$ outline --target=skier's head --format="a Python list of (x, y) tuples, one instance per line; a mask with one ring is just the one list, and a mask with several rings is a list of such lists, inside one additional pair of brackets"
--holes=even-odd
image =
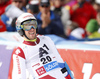
[(31, 40), (33, 40), (36, 36), (37, 22), (36, 18), (30, 13), (24, 13), (18, 17), (16, 21), (16, 28), (18, 32), (21, 36), (23, 36), (28, 39)]

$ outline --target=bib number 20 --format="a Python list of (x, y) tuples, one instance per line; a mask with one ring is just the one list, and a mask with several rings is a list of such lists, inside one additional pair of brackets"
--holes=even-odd
[(41, 62), (44, 62), (41, 64), (45, 64), (52, 61), (51, 57), (50, 56), (46, 56), (46, 58), (41, 58)]

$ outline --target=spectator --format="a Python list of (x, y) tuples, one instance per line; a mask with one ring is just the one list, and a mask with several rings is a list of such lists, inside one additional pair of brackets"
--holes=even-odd
[(95, 0), (93, 3), (93, 8), (98, 12), (100, 12), (100, 0)]
[(11, 4), (11, 0), (0, 0), (0, 16), (5, 12), (5, 8), (10, 4)]
[(86, 28), (87, 37), (91, 39), (94, 38), (100, 38), (100, 33), (98, 33), (99, 26), (96, 20), (97, 19), (92, 19), (87, 23)]
[(89, 20), (93, 18), (94, 19), (96, 19), (96, 16), (97, 12), (96, 11), (90, 3), (84, 0), (77, 0), (77, 4), (73, 5), (70, 10), (70, 12), (71, 20), (78, 23), (81, 28), (85, 29), (86, 25)]
[(65, 34), (67, 37), (67, 39), (72, 40), (76, 40), (85, 38), (85, 33), (84, 29), (79, 27), (79, 25), (75, 22), (71, 22), (70, 25), (69, 24), (66, 28)]
[(23, 6), (22, 4), (22, 10), (25, 12), (27, 12), (26, 6), (29, 2), (29, 0), (23, 0), (22, 2)]
[(63, 6), (63, 2), (64, 0), (63, 1), (59, 0), (52, 0), (53, 6), (52, 10), (53, 10), (55, 14), (58, 14), (61, 18), (62, 24), (63, 22), (64, 30), (66, 25), (67, 26), (70, 19), (70, 14), (68, 9), (67, 9)]
[(50, 10), (50, 4), (49, 0), (41, 0), (39, 5), (39, 9), (40, 11), (37, 15), (36, 17), (38, 22), (38, 33), (41, 34), (55, 34), (60, 36), (64, 35), (63, 26), (62, 22), (61, 21), (60, 16), (56, 14), (54, 14), (54, 12)]
[(66, 7), (64, 8), (67, 8), (69, 10), (71, 10), (69, 9), (77, 3), (77, 0), (64, 0), (67, 1), (64, 6)]
[(99, 32), (100, 34), (100, 12), (98, 12), (97, 15), (96, 19), (98, 23), (99, 27), (98, 33)]
[(38, 1), (34, 0), (36, 1), (32, 0), (34, 1), (30, 1), (29, 5), (28, 3), (26, 7), (27, 8), (27, 12), (33, 14), (33, 15), (37, 15), (39, 12), (39, 1), (37, 0)]
[(21, 14), (24, 13), (21, 9), (22, 5), (22, 0), (13, 0), (11, 4), (12, 5), (7, 6), (5, 13), (5, 15), (4, 13), (1, 17), (2, 22), (3, 21), (6, 26), (7, 31), (12, 32), (12, 31), (16, 31), (16, 28), (11, 26), (12, 20), (17, 17)]
[(20, 9), (22, 9), (23, 5), (23, 0), (12, 0), (11, 6), (12, 5), (13, 5)]
[[(76, 4), (77, 1), (75, 0), (65, 0), (63, 1), (64, 3), (63, 2), (64, 6), (67, 6), (65, 7), (70, 9), (70, 7), (71, 7), (75, 4)], [(65, 1), (66, 1), (66, 2), (65, 3)]]

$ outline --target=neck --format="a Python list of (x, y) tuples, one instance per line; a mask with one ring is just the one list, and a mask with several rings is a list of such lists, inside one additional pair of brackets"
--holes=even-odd
[(37, 38), (36, 38), (32, 40), (26, 39), (24, 38), (25, 41), (36, 42)]

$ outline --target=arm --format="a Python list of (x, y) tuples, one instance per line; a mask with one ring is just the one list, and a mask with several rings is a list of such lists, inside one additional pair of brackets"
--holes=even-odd
[[(67, 79), (74, 79), (74, 77), (67, 63), (65, 62), (63, 63), (58, 63), (60, 67), (61, 67), (63, 71), (67, 71), (68, 73), (69, 74), (64, 77)], [(64, 69), (65, 68), (67, 69)]]
[[(61, 21), (60, 16), (56, 15), (53, 12), (50, 13), (52, 14), (52, 17), (50, 18), (50, 17), (48, 17), (48, 19), (46, 18), (45, 20), (42, 16), (42, 20), (38, 19), (38, 32), (39, 34), (56, 34), (56, 35), (64, 35), (64, 31), (63, 31), (63, 25)], [(49, 15), (48, 15), (49, 16)], [(46, 24), (45, 24), (46, 23)], [(45, 26), (44, 26), (45, 25)]]
[(26, 79), (26, 73), (25, 60), (25, 56), (23, 50), (19, 47), (15, 49), (14, 50), (12, 54), (10, 66), (9, 72), (8, 79)]
[[(46, 28), (42, 28), (41, 25), (43, 24), (39, 24), (38, 27), (38, 33), (41, 34), (52, 34), (61, 35), (62, 34), (63, 36), (63, 28), (58, 27), (56, 23), (54, 22), (56, 21), (51, 21), (51, 22)], [(58, 23), (58, 25), (59, 25), (59, 24)], [(61, 25), (61, 27), (62, 27), (62, 26)]]

